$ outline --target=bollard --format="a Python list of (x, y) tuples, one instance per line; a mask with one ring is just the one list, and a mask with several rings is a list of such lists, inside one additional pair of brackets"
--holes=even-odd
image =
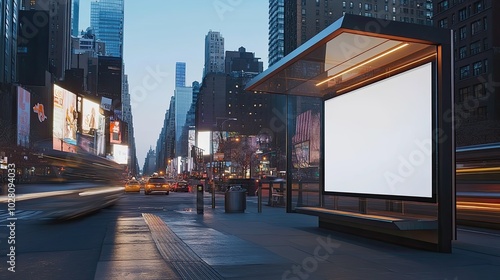
[(204, 195), (203, 190), (203, 186), (204, 185), (200, 184), (198, 185), (197, 186), (197, 214), (203, 214), (204, 212), (204, 201), (203, 199)]
[(258, 189), (258, 213), (262, 213), (262, 183), (260, 183)]

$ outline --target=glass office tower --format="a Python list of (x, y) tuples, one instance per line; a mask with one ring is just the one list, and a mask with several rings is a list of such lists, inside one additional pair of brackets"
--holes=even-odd
[(124, 0), (94, 0), (91, 4), (91, 26), (95, 32), (96, 38), (104, 42), (106, 47), (106, 56), (123, 57), (123, 39), (124, 17)]

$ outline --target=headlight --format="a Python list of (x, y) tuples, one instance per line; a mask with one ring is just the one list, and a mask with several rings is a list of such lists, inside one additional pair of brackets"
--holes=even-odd
[(163, 188), (168, 188), (170, 186), (168, 185), (162, 185)]

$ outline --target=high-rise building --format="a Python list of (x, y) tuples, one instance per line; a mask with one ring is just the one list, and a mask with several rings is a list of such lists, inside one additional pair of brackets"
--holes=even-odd
[(176, 69), (175, 74), (176, 72), (175, 85), (177, 87), (183, 87), (187, 84), (185, 83), (186, 71), (186, 63), (184, 62), (176, 62)]
[[(47, 11), (49, 15), (49, 19), (45, 23), (49, 25), (49, 72), (53, 74), (57, 80), (63, 80), (65, 71), (71, 68), (71, 4), (70, 6), (71, 0), (22, 0), (22, 10)], [(43, 22), (41, 19), (37, 18), (38, 21)], [(41, 24), (36, 22), (32, 24)]]
[(49, 11), (19, 10), (19, 16), (20, 22), (19, 27), (17, 55), (17, 82), (24, 85), (39, 86), (44, 86), (46, 82), (46, 74), (49, 69), (48, 63), (49, 47), (49, 26), (47, 25), (39, 26), (36, 33), (30, 34), (27, 37), (24, 33), (29, 31), (30, 25), (38, 17), (44, 16), (45, 18), (49, 18)]
[(500, 2), (491, 0), (461, 1), (452, 1), (444, 0), (438, 1), (434, 8), (434, 22), (435, 26), (454, 30), (453, 46), (454, 50), (454, 75), (455, 116), (456, 146), (464, 146), (500, 142), (500, 134), (496, 132), (500, 130), (500, 99), (495, 92), (496, 83), (500, 80), (500, 69), (494, 65), (500, 60), (500, 28), (495, 17), (500, 11)]
[[(281, 15), (279, 12), (270, 13), (276, 9), (280, 11), (281, 5), (283, 5), (284, 15), (284, 55), (286, 55), (298, 47), (345, 14), (355, 14), (370, 17), (428, 25), (432, 25), (432, 0), (413, 1), (387, 0), (383, 1), (371, 0), (364, 0), (359, 2), (339, 0), (321, 0), (311, 1), (297, 0), (283, 1), (283, 4), (278, 1), (270, 0), (269, 34), (271, 39), (271, 34), (279, 33), (281, 25), (275, 23)], [(269, 44), (276, 42), (270, 40)]]
[(79, 0), (72, 0), (71, 17), (71, 35), (75, 37), (77, 37), (79, 34)]
[(192, 87), (176, 87), (174, 94), (175, 100), (175, 142), (176, 140), (175, 152), (176, 156), (186, 157), (188, 154), (187, 148), (187, 144), (182, 143), (182, 132), (186, 122), (186, 117), (191, 105), (192, 101)]
[(209, 31), (205, 38), (205, 57), (204, 72), (203, 77), (209, 73), (224, 73), (225, 68), (224, 61), (224, 39), (220, 33), (216, 31)]
[(269, 67), (275, 63), (284, 56), (284, 0), (269, 0), (269, 39), (268, 53)]
[(91, 4), (91, 26), (94, 30), (97, 39), (105, 42), (106, 46), (106, 56), (123, 57), (124, 8), (124, 0), (94, 0)]
[(18, 25), (18, 0), (2, 0), (0, 4), (0, 63), (1, 67), (0, 72), (0, 83), (13, 83), (16, 79), (16, 57), (18, 33), (17, 29)]
[(225, 51), (225, 73), (229, 74), (233, 72), (260, 73), (263, 71), (263, 62), (259, 61), (260, 58), (256, 58), (254, 53), (246, 52), (246, 49), (244, 47), (240, 47), (237, 51)]

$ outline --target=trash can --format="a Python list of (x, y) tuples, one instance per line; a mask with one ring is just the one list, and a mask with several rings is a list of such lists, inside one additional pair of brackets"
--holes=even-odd
[(244, 189), (239, 186), (232, 186), (226, 191), (225, 196), (225, 212), (228, 213), (242, 213), (245, 211), (246, 207), (246, 189)]

